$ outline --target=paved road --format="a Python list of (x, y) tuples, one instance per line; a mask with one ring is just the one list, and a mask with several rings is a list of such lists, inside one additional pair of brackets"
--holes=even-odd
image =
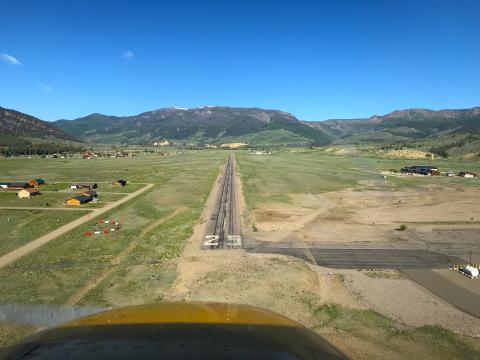
[(457, 285), (455, 282), (468, 281), (472, 287), (477, 286), (478, 289), (478, 280), (473, 280), (454, 273), (458, 278), (454, 282), (450, 281), (444, 276), (430, 269), (404, 269), (402, 272), (419, 284), (446, 301), (452, 304), (459, 309), (472, 315), (480, 318), (480, 297), (475, 293), (462, 286)]
[(147, 184), (144, 187), (114, 202), (108, 204), (101, 208), (94, 209), (88, 214), (72, 221), (56, 229), (51, 232), (36, 239), (27, 244), (16, 249), (0, 257), (0, 268), (7, 266), (36, 249), (54, 239), (64, 234), (78, 226), (87, 222), (93, 218), (111, 210), (124, 203), (134, 198), (148, 190), (154, 186), (153, 184)]
[(257, 253), (273, 253), (294, 256), (312, 262), (312, 256), (318, 265), (327, 267), (348, 269), (377, 268), (448, 268), (451, 264), (464, 262), (460, 258), (439, 249), (423, 249), (407, 244), (350, 244), (307, 242), (309, 243), (295, 242), (278, 242), (248, 241), (245, 245), (245, 249), (250, 252)]
[(237, 207), (235, 181), (235, 159), (233, 154), (230, 154), (227, 160), (215, 204), (207, 225), (206, 237), (203, 243), (203, 248), (209, 249), (230, 248), (238, 248), (242, 247), (242, 243), (240, 231), (240, 221)]

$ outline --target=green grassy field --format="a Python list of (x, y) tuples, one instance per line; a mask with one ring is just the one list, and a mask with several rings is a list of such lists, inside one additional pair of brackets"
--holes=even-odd
[[(140, 183), (130, 183), (123, 187), (115, 187), (109, 183), (105, 182), (97, 182), (98, 187), (96, 190), (99, 194), (100, 192), (109, 193), (128, 193), (133, 192), (141, 188), (144, 185)], [(53, 182), (43, 185), (38, 189), (41, 191), (54, 191), (72, 193), (81, 193), (83, 190), (70, 189), (70, 185), (75, 182), (73, 181), (68, 183), (66, 182)]]
[[(49, 184), (59, 184), (67, 188), (72, 183), (80, 182), (97, 183), (99, 187), (99, 191), (112, 191), (129, 192), (137, 190), (142, 185), (130, 184), (132, 182), (147, 182), (145, 175), (153, 172), (158, 165), (157, 163), (169, 159), (173, 159), (177, 160), (182, 156), (189, 156), (188, 154), (171, 157), (164, 157), (154, 154), (142, 155), (136, 157), (115, 159), (103, 158), (87, 160), (77, 158), (51, 159), (37, 157), (27, 158), (0, 158), (1, 181), (5, 181), (26, 180), (36, 178), (43, 178), (46, 182), (45, 189), (52, 190), (48, 188)], [(122, 179), (127, 180), (127, 186), (116, 189), (109, 183), (117, 179)]]
[(80, 305), (124, 306), (158, 302), (162, 301), (164, 292), (172, 283), (175, 279), (176, 259), (181, 253), (185, 241), (191, 234), (193, 225), (197, 222), (200, 214), (199, 210), (190, 209), (179, 213), (176, 217), (154, 229), (143, 237), (141, 243), (125, 260), (120, 266), (97, 287), (81, 300)]
[(0, 256), (19, 247), (49, 232), (60, 226), (73, 220), (85, 214), (87, 212), (79, 211), (67, 211), (57, 210), (53, 211), (31, 210), (4, 210), (0, 209), (0, 226), (3, 234), (0, 240)]
[[(106, 235), (86, 236), (84, 233), (98, 228), (93, 220), (48, 243), (41, 248), (6, 268), (0, 270), (2, 281), (2, 291), (0, 295), (0, 302), (11, 303), (64, 303), (76, 291), (93, 279), (105, 269), (112, 267), (110, 259), (120, 253), (141, 230), (150, 223), (169, 214), (178, 208), (185, 208), (185, 212), (165, 223), (150, 233), (147, 241), (126, 259), (127, 265), (121, 266), (122, 276), (130, 272), (135, 273), (139, 265), (154, 262), (155, 266), (148, 271), (143, 271), (143, 276), (160, 276), (162, 281), (173, 276), (175, 269), (173, 265), (161, 265), (160, 260), (178, 256), (183, 245), (198, 217), (219, 170), (219, 166), (225, 162), (226, 152), (205, 152), (192, 152), (179, 156), (165, 157), (150, 155), (120, 159), (83, 161), (79, 159), (69, 159), (75, 164), (70, 164), (62, 159), (61, 166), (50, 169), (59, 181), (64, 181), (71, 177), (86, 178), (91, 173), (101, 173), (107, 180), (109, 172), (120, 168), (126, 171), (119, 176), (128, 179), (137, 177), (156, 185), (153, 189), (101, 216), (105, 219), (115, 219), (122, 224), (121, 230)], [(14, 170), (9, 162), (0, 162), (0, 171), (15, 176), (32, 172), (31, 167), (43, 172), (41, 164), (48, 168), (50, 159), (23, 159), (17, 161)], [(128, 287), (119, 291), (116, 298), (106, 299), (94, 293), (89, 298), (88, 303), (116, 303), (135, 300), (135, 293)], [(164, 277), (157, 269), (171, 266)], [(145, 246), (149, 249), (139, 259), (138, 255)], [(47, 178), (42, 172), (39, 176)], [(107, 285), (101, 284), (100, 290)]]
[[(432, 164), (436, 166), (442, 171), (471, 171), (480, 173), (480, 163), (476, 161), (440, 159), (428, 161), (422, 160), (388, 159), (375, 158), (370, 151), (359, 150), (353, 153), (342, 155), (336, 155), (319, 150), (296, 149), (276, 151), (270, 155), (256, 155), (247, 151), (237, 153), (237, 161), (243, 184), (247, 204), (251, 210), (260, 203), (279, 202), (288, 202), (291, 194), (309, 193), (313, 194), (332, 191), (355, 187), (370, 180), (379, 180), (383, 178), (378, 171), (393, 169), (400, 170), (403, 166)], [(432, 184), (448, 186), (480, 186), (480, 178), (469, 179), (456, 177), (436, 176), (405, 176), (401, 177), (387, 176), (387, 181), (392, 187), (407, 186), (419, 186)]]
[(237, 161), (242, 180), (247, 204), (252, 208), (259, 204), (269, 202), (289, 202), (288, 194), (317, 193), (337, 190), (356, 186), (359, 181), (371, 179), (372, 174), (363, 173), (355, 169), (355, 164), (352, 157), (326, 155), (314, 151), (297, 149), (293, 152), (285, 151), (278, 151), (271, 155), (258, 155), (245, 152), (237, 154)]

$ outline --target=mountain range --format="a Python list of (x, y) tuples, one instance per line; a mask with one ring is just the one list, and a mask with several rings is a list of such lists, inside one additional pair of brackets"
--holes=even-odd
[(466, 133), (480, 133), (480, 107), (455, 110), (445, 110), (411, 109), (395, 111), (383, 116), (376, 115), (366, 119), (334, 119), (318, 122), (303, 122), (308, 125), (324, 131), (332, 138), (334, 143), (346, 143), (379, 142), (384, 143), (422, 139), (445, 135), (453, 132)]
[(145, 112), (138, 115), (118, 117), (95, 113), (78, 119), (46, 122), (29, 115), (12, 110), (0, 108), (0, 133), (3, 138), (27, 138), (60, 139), (72, 141), (79, 139), (86, 142), (110, 144), (149, 144), (164, 139), (183, 144), (218, 144), (232, 142), (245, 142), (252, 146), (266, 146), (289, 145), (296, 146), (353, 143), (389, 143), (433, 138), (454, 133), (480, 133), (480, 107), (458, 110), (444, 110), (410, 109), (393, 112), (383, 116), (376, 115), (366, 119), (333, 119), (322, 121), (302, 121), (289, 113), (277, 110), (268, 110), (257, 108), (244, 108), (212, 106), (190, 109), (166, 108)]
[(8, 145), (28, 142), (32, 139), (42, 139), (47, 141), (58, 140), (77, 141), (74, 137), (68, 134), (51, 123), (17, 111), (0, 107), (0, 145)]
[(92, 114), (85, 117), (73, 120), (61, 120), (54, 122), (55, 126), (74, 136), (90, 142), (140, 144), (150, 144), (161, 139), (167, 139), (176, 142), (199, 144), (217, 144), (229, 142), (245, 142), (251, 145), (307, 145), (312, 143), (323, 145), (330, 143), (331, 139), (324, 131), (308, 125), (301, 122), (291, 114), (282, 111), (253, 108), (240, 108), (215, 106), (189, 109), (171, 108), (164, 108), (139, 114), (134, 116), (118, 117), (99, 114)]

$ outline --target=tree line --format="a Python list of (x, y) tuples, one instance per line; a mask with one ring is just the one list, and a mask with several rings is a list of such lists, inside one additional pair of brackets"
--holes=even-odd
[(0, 148), (0, 153), (4, 156), (31, 155), (40, 155), (38, 156), (47, 155), (58, 154), (73, 153), (77, 153), (82, 151), (82, 146), (73, 146), (69, 144), (45, 143), (40, 143), (36, 144), (19, 142), (2, 148)]

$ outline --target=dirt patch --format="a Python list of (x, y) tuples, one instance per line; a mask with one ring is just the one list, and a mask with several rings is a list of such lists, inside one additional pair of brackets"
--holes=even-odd
[(332, 153), (336, 155), (347, 155), (354, 154), (357, 152), (355, 148), (351, 147), (330, 147), (323, 150), (326, 153)]
[(249, 145), (246, 143), (223, 143), (225, 144), (221, 144), (220, 147), (223, 148), (235, 149), (243, 147)]
[[(399, 190), (384, 189), (370, 190), (355, 190), (351, 189), (315, 195), (292, 195), (292, 204), (263, 204), (252, 212), (251, 217), (258, 231), (249, 235), (262, 240), (275, 241), (298, 239), (331, 242), (386, 242), (422, 238), (423, 240), (434, 239), (440, 231), (455, 230), (455, 236), (460, 239), (467, 234), (480, 236), (480, 218), (474, 219), (478, 210), (479, 189), (459, 189), (451, 187), (429, 186)], [(402, 232), (398, 230), (403, 223), (408, 231)]]

